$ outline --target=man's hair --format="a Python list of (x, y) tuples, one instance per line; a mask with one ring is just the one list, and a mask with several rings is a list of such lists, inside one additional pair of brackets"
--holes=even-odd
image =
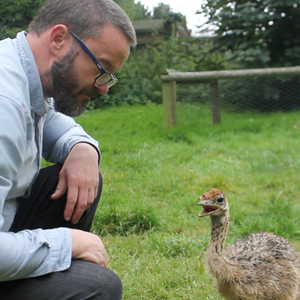
[(120, 29), (126, 37), (132, 46), (136, 46), (136, 35), (132, 23), (126, 13), (112, 0), (48, 0), (38, 11), (29, 25), (28, 31), (36, 33), (39, 36), (48, 29), (58, 24), (62, 24), (67, 25), (68, 29), (76, 33), (81, 39), (94, 38), (101, 35), (101, 27), (106, 24), (110, 24), (114, 25)]

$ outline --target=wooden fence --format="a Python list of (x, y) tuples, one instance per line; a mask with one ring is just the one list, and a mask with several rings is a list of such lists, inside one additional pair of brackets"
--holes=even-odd
[(197, 72), (180, 72), (170, 69), (165, 70), (161, 75), (164, 115), (164, 126), (166, 129), (177, 125), (176, 92), (176, 82), (185, 83), (189, 83), (210, 84), (210, 91), (213, 123), (221, 123), (219, 96), (218, 80), (224, 79), (245, 78), (264, 77), (281, 76), (300, 75), (300, 66), (296, 66), (294, 67), (271, 68), (261, 69), (229, 70)]

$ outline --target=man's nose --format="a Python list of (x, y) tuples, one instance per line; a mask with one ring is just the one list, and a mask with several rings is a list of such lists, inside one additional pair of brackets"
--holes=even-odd
[(108, 83), (106, 83), (100, 86), (95, 83), (94, 84), (94, 85), (98, 90), (100, 94), (107, 94), (109, 90), (109, 88)]

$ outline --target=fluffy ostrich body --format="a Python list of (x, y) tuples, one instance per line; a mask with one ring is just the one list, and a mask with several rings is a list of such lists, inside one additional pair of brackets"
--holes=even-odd
[(300, 254), (289, 241), (284, 238), (268, 233), (259, 233), (251, 234), (247, 237), (236, 242), (223, 251), (223, 248), (227, 233), (229, 224), (229, 208), (227, 199), (225, 193), (218, 189), (214, 189), (200, 196), (200, 204), (203, 208), (203, 212), (198, 215), (202, 217), (207, 216), (211, 216), (211, 237), (207, 253), (207, 260), (209, 269), (215, 279), (216, 285), (221, 295), (229, 300), (296, 300), (300, 299)]

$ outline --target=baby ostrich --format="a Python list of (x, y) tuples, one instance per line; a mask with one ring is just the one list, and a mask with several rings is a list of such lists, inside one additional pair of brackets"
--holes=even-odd
[(296, 251), (293, 245), (285, 239), (269, 233), (260, 233), (250, 234), (247, 238), (239, 240), (230, 246), (223, 253), (223, 248), (227, 233), (229, 224), (229, 206), (225, 193), (215, 188), (201, 196), (199, 204), (204, 208), (199, 217), (211, 216), (211, 237), (207, 253), (207, 258), (209, 270), (215, 278), (216, 284), (220, 294), (227, 299), (234, 300), (293, 300), (300, 299), (300, 253)]

